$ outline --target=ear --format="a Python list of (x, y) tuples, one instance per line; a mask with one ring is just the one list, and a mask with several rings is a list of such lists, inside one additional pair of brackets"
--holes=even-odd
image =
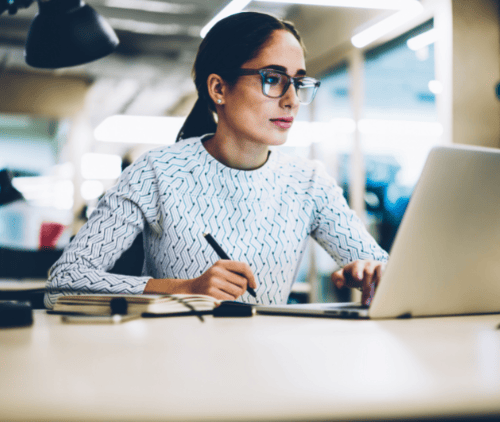
[(224, 104), (224, 97), (226, 90), (226, 84), (224, 80), (220, 76), (216, 74), (210, 74), (207, 79), (207, 83), (208, 93), (214, 104), (219, 105)]

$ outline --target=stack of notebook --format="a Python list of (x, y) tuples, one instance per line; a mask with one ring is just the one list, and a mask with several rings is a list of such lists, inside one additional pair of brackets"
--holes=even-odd
[(211, 311), (221, 303), (213, 297), (202, 295), (177, 294), (171, 295), (133, 295), (111, 294), (83, 294), (81, 295), (70, 295), (58, 297), (52, 312), (63, 313), (93, 315), (132, 314), (153, 314), (157, 315), (170, 314), (176, 314)]

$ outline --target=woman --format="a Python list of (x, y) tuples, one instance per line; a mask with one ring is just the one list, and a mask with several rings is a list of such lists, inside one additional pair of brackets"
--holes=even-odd
[[(306, 76), (303, 44), (293, 25), (266, 14), (247, 12), (231, 16), (217, 23), (201, 43), (193, 71), (199, 98), (181, 130), (175, 145), (159, 148), (145, 154), (125, 170), (117, 184), (107, 192), (94, 212), (50, 272), (49, 288), (53, 289), (115, 293), (188, 293), (207, 294), (220, 299), (265, 303), (286, 303), (309, 237), (315, 238), (342, 268), (332, 276), (337, 288), (346, 285), (363, 289), (362, 301), (368, 304), (371, 292), (378, 282), (387, 254), (380, 248), (345, 202), (341, 191), (319, 163), (291, 157), (269, 147), (284, 144), (301, 102), (307, 104), (314, 98), (319, 82)], [(140, 232), (143, 232), (145, 257), (142, 277), (114, 275), (107, 272)], [(202, 236), (209, 231), (233, 260), (220, 260)], [(46, 306), (52, 307), (57, 293), (46, 295)], [(256, 289), (256, 299), (247, 293), (247, 286)]]

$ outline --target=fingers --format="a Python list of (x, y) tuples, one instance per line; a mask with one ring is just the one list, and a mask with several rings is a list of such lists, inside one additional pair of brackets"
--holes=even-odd
[(202, 294), (206, 294), (221, 300), (235, 300), (247, 291), (247, 285), (256, 288), (255, 278), (248, 264), (240, 262), (228, 260), (219, 260), (201, 276), (193, 280), (196, 292)]
[(346, 284), (345, 278), (344, 276), (343, 269), (341, 269), (337, 271), (333, 273), (332, 273), (331, 277), (332, 281), (334, 284), (338, 289), (342, 289)]
[[(246, 279), (245, 283), (252, 288), (257, 288), (257, 286), (254, 275), (250, 267), (247, 263), (237, 261), (227, 260), (220, 260), (215, 264), (223, 265), (227, 269), (232, 272), (236, 273), (240, 275)], [(245, 287), (246, 289), (246, 284)]]
[(353, 288), (358, 288), (363, 291), (361, 300), (362, 304), (367, 305), (371, 302), (375, 291), (380, 281), (382, 273), (382, 263), (377, 261), (357, 260), (347, 265), (340, 270), (333, 273), (331, 277), (336, 286), (339, 288), (346, 286)]
[(384, 268), (384, 264), (381, 264), (376, 266), (374, 276), (375, 288), (377, 288), (380, 282)]
[(244, 293), (246, 289), (244, 289), (226, 280), (217, 280), (215, 286), (219, 291), (231, 296), (231, 300), (233, 300), (244, 294)]
[(371, 302), (375, 293), (375, 291), (379, 284), (382, 273), (382, 264), (377, 261), (366, 261), (364, 268), (363, 275), (364, 275), (362, 285), (362, 296), (361, 303), (368, 306)]
[(375, 267), (374, 261), (370, 261), (365, 264), (363, 271), (362, 286), (362, 294), (361, 303), (364, 305), (369, 305), (373, 296), (375, 288), (373, 282)]
[(212, 289), (214, 290), (204, 293), (206, 294), (215, 298), (215, 299), (222, 300), (232, 301), (236, 299), (236, 297), (225, 292), (217, 289)]
[(365, 277), (365, 266), (367, 261), (358, 260), (348, 265), (348, 271), (350, 275), (349, 280), (349, 287), (363, 287), (363, 281)]

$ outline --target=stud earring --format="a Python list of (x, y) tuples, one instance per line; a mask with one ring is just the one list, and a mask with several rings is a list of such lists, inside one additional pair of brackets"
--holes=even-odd
[(217, 101), (218, 104), (221, 104), (222, 102), (221, 98), (220, 100), (219, 98)]

